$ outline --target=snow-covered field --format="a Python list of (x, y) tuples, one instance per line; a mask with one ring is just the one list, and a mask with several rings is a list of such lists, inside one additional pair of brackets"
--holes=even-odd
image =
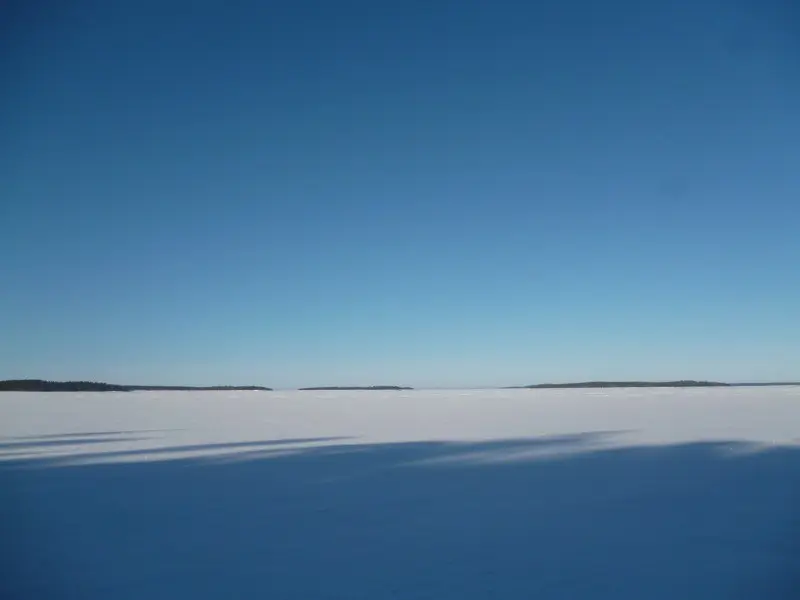
[(1, 598), (130, 599), (437, 599), (637, 599), (800, 598), (800, 387), (596, 390), (504, 390), (372, 392), (264, 392), (0, 393)]

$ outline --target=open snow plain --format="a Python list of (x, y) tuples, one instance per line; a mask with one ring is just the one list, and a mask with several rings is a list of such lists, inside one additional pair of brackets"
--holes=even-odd
[(0, 393), (0, 514), (2, 525), (0, 597), (11, 599), (262, 599), (280, 600), (487, 599), (776, 599), (800, 597), (800, 387), (763, 388), (281, 392)]

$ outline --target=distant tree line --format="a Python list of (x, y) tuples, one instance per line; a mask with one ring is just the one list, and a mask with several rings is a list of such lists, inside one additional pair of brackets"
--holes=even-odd
[(0, 391), (128, 391), (127, 387), (123, 386), (91, 381), (68, 381), (64, 382), (33, 379), (25, 380), (12, 380), (0, 381)]
[(121, 385), (90, 381), (52, 381), (36, 379), (25, 379), (21, 380), (10, 380), (0, 381), (0, 391), (64, 392), (93, 391), (109, 391), (118, 392), (143, 391), (271, 391), (271, 388), (260, 386), (214, 386), (204, 387), (182, 386), (143, 386)]
[(572, 388), (619, 388), (642, 387), (705, 387), (726, 386), (730, 385), (726, 383), (707, 381), (681, 380), (679, 381), (656, 382), (640, 381), (624, 381), (618, 382), (598, 381), (571, 383), (556, 384), (548, 383), (524, 386), (521, 386), (526, 389), (549, 389)]

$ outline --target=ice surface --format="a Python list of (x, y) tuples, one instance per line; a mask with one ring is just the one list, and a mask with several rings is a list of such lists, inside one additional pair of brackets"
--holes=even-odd
[(800, 598), (800, 387), (668, 389), (280, 392), (0, 393), (0, 507), (3, 524), (1, 598), (148, 599), (172, 598), (368, 599), (406, 598), (455, 599), (514, 598), (685, 599)]

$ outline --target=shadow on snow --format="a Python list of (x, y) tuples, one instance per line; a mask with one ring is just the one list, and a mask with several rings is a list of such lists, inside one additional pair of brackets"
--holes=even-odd
[(316, 440), (272, 440), (207, 446), (211, 449), (265, 447), (232, 454), (189, 459), (70, 466), (53, 458), (0, 463), (0, 507), (4, 525), (1, 597), (82, 599), (271, 598), (282, 600), (423, 598), (438, 599), (661, 599), (794, 598), (799, 590), (794, 574), (800, 571), (797, 516), (800, 448), (780, 448), (756, 451), (744, 444), (701, 443), (669, 446), (598, 449), (607, 432), (553, 438), (467, 443), (440, 442), (338, 445), (291, 449), (290, 443)]

